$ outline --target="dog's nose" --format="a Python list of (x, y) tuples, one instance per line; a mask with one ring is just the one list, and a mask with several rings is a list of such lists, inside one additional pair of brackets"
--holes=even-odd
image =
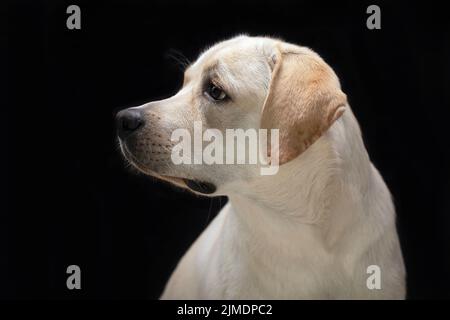
[(144, 119), (140, 110), (136, 109), (126, 109), (117, 113), (116, 118), (117, 133), (121, 139), (125, 138), (130, 134), (135, 131), (144, 124)]

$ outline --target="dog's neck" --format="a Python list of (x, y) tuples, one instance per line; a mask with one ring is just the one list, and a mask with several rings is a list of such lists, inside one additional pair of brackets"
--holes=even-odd
[[(261, 234), (257, 237), (271, 239), (286, 239), (291, 242), (293, 237), (319, 237), (329, 245), (333, 245), (345, 231), (360, 219), (354, 215), (363, 207), (364, 194), (370, 183), (371, 175), (371, 165), (362, 141), (358, 126), (351, 112), (347, 113), (330, 130), (299, 157), (281, 166), (276, 176), (262, 176), (246, 185), (237, 192), (229, 194), (230, 202), (237, 219), (243, 229), (248, 227), (249, 232)], [(340, 146), (339, 143), (346, 143), (348, 146)]]

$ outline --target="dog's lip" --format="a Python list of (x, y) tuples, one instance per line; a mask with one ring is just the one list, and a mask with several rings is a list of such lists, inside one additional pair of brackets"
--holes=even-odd
[(179, 186), (185, 187), (187, 186), (183, 178), (176, 177), (172, 176), (162, 175), (154, 172), (153, 171), (151, 175), (155, 176), (155, 177), (165, 181), (167, 181)]
[(217, 187), (213, 184), (209, 182), (202, 181), (189, 179), (183, 179), (186, 186), (190, 188), (190, 189), (203, 194), (211, 194), (215, 192)]
[(170, 182), (180, 187), (185, 187), (202, 194), (213, 194), (216, 190), (216, 186), (210, 182), (202, 181), (195, 179), (185, 178), (172, 176), (161, 174), (147, 168), (139, 163), (134, 157), (131, 152), (127, 149), (126, 145), (121, 145), (122, 149), (124, 153), (129, 159), (130, 162), (139, 170), (146, 174), (165, 181)]
[(216, 186), (212, 183), (195, 179), (184, 178), (164, 175), (159, 174), (155, 173), (154, 176), (163, 180), (165, 180), (173, 183), (177, 185), (186, 187), (192, 190), (202, 194), (212, 194), (217, 190)]
[(181, 187), (185, 187), (202, 194), (212, 194), (216, 191), (216, 187), (214, 184), (207, 182), (194, 179), (183, 178), (165, 175), (159, 174), (155, 172), (152, 172), (147, 174), (149, 174), (159, 179), (170, 182)]

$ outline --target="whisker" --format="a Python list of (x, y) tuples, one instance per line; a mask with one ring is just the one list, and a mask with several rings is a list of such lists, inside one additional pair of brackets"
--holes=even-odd
[(174, 49), (170, 49), (165, 55), (165, 57), (174, 60), (181, 69), (184, 72), (186, 69), (191, 63), (188, 58), (183, 55), (180, 51)]

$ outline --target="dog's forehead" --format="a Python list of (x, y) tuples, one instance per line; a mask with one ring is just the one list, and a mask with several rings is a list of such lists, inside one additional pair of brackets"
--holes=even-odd
[(226, 64), (231, 67), (232, 67), (234, 63), (240, 62), (249, 58), (262, 55), (265, 53), (265, 49), (273, 40), (265, 38), (242, 36), (241, 36), (218, 43), (203, 52), (199, 57), (186, 71), (187, 74), (195, 74), (218, 63)]

